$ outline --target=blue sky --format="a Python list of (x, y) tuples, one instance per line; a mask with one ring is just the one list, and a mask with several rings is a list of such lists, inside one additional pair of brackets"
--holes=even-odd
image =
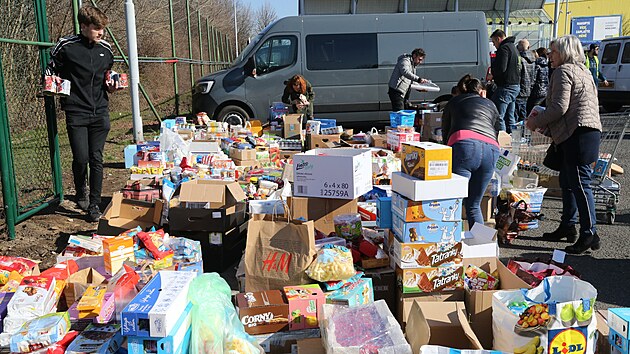
[(272, 5), (276, 12), (279, 18), (290, 16), (294, 16), (298, 14), (298, 0), (241, 0), (243, 3), (251, 5), (253, 11), (257, 10), (267, 1)]

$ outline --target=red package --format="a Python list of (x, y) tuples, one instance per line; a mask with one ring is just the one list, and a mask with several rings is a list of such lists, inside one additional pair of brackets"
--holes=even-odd
[(41, 350), (34, 352), (34, 354), (64, 354), (66, 350), (70, 343), (78, 336), (79, 332), (77, 331), (69, 331), (61, 340)]
[(61, 280), (66, 280), (69, 276), (73, 274), (79, 270), (77, 263), (73, 260), (68, 260), (57, 264), (41, 273), (41, 277), (42, 276), (53, 278)]
[(156, 260), (159, 260), (173, 254), (173, 251), (169, 249), (164, 243), (164, 232), (161, 228), (160, 230), (147, 232), (139, 232), (138, 237), (142, 242), (147, 249)]
[(353, 261), (353, 263), (357, 263), (361, 261), (361, 256), (360, 252), (353, 248), (349, 249), (351, 250)]
[(369, 256), (367, 257), (373, 258), (376, 256), (379, 247), (368, 241), (364, 239), (359, 243), (359, 252), (364, 255)]
[(32, 260), (25, 258), (20, 257), (0, 256), (0, 272), (5, 271), (9, 273), (12, 271), (16, 271), (22, 275), (26, 276), (31, 275), (32, 269), (38, 264)]

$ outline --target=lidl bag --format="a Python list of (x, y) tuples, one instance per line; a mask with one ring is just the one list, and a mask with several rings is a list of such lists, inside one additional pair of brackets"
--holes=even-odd
[(595, 354), (597, 317), (593, 315), (597, 291), (591, 284), (571, 276), (552, 276), (544, 279), (538, 287), (528, 290), (527, 289), (498, 291), (494, 293), (492, 303), (492, 328), (494, 336), (494, 349), (517, 354), (547, 354), (576, 353)]

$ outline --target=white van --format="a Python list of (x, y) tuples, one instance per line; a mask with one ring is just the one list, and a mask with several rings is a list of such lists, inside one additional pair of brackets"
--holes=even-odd
[(600, 86), (598, 89), (599, 102), (607, 112), (616, 112), (624, 105), (630, 105), (630, 36), (612, 38), (603, 40), (600, 46), (603, 50), (600, 50), (601, 54), (600, 65), (602, 73), (609, 83), (609, 87)]
[[(281, 101), (285, 81), (296, 74), (302, 74), (312, 85), (315, 93), (314, 112), (316, 117), (335, 118), (342, 122), (387, 121), (391, 105), (387, 94), (389, 78), (399, 55), (410, 52), (420, 46), (428, 55), (416, 71), (419, 76), (430, 79), (442, 88), (440, 93), (412, 93), (411, 101), (431, 100), (441, 94), (447, 94), (462, 76), (468, 73), (483, 79), (490, 64), (486, 18), (483, 12), (448, 12), (433, 13), (342, 15), (324, 15), (285, 17), (271, 24), (252, 40), (228, 69), (210, 74), (198, 80), (193, 93), (193, 113), (203, 111), (218, 120), (238, 123), (251, 118), (267, 119), (270, 103)], [(255, 67), (257, 76), (250, 75)]]

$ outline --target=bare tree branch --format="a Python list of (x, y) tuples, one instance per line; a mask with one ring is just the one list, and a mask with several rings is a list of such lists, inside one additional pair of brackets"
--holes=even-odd
[(265, 3), (256, 11), (255, 18), (255, 22), (256, 24), (254, 29), (257, 33), (260, 32), (270, 24), (279, 18), (275, 10), (269, 1), (265, 1)]

